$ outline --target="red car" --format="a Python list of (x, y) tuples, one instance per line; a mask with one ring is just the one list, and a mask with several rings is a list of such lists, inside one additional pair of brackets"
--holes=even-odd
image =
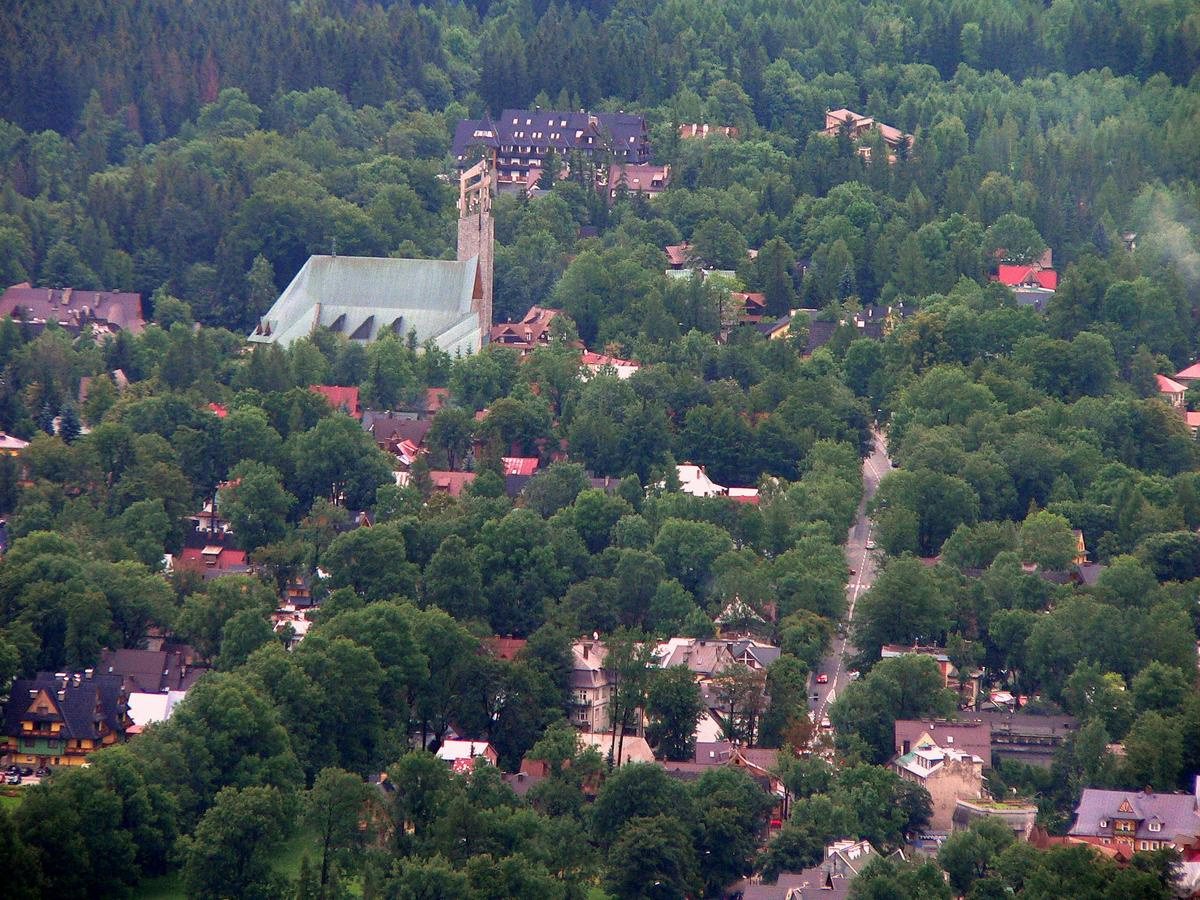
[(819, 684), (823, 684), (828, 683), (829, 679), (828, 674), (822, 673), (817, 676), (816, 681)]

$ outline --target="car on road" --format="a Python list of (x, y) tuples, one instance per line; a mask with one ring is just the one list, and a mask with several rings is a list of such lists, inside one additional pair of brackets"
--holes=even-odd
[(823, 684), (828, 683), (829, 679), (828, 674), (822, 673), (817, 676), (816, 681), (819, 684)]
[(865, 544), (865, 548), (868, 550), (872, 550), (876, 549), (876, 543), (874, 539), (868, 538)]
[(9, 773), (6, 777), (6, 783), (9, 785), (20, 785), (22, 782), (22, 777), (19, 772), (15, 773)]

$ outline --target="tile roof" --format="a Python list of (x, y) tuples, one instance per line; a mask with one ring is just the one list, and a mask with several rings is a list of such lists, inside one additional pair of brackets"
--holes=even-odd
[(344, 411), (356, 419), (361, 419), (363, 414), (359, 401), (359, 387), (354, 387), (323, 385), (311, 385), (309, 390), (324, 397), (334, 409)]
[(378, 445), (388, 447), (404, 441), (411, 441), (419, 448), (433, 423), (427, 419), (416, 419), (412, 417), (368, 410), (363, 413), (362, 423), (364, 430), (371, 434)]

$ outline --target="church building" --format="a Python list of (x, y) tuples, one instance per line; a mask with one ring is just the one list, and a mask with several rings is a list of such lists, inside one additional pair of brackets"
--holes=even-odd
[(491, 218), (492, 177), (487, 162), (482, 162), (461, 174), (460, 185), (457, 259), (453, 261), (312, 255), (247, 339), (253, 343), (276, 343), (285, 347), (323, 327), (356, 341), (370, 342), (391, 334), (402, 338), (415, 331), (419, 344), (431, 339), (441, 349), (453, 355), (479, 352), (491, 326), (494, 225)]

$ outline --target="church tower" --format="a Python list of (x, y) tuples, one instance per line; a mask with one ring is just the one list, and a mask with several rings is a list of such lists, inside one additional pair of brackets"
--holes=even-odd
[(478, 256), (478, 273), (481, 296), (474, 301), (479, 317), (483, 343), (487, 343), (492, 323), (494, 240), (494, 226), (491, 214), (492, 188), (492, 175), (488, 160), (484, 159), (460, 175), (459, 219), (458, 224), (457, 259), (461, 262)]

